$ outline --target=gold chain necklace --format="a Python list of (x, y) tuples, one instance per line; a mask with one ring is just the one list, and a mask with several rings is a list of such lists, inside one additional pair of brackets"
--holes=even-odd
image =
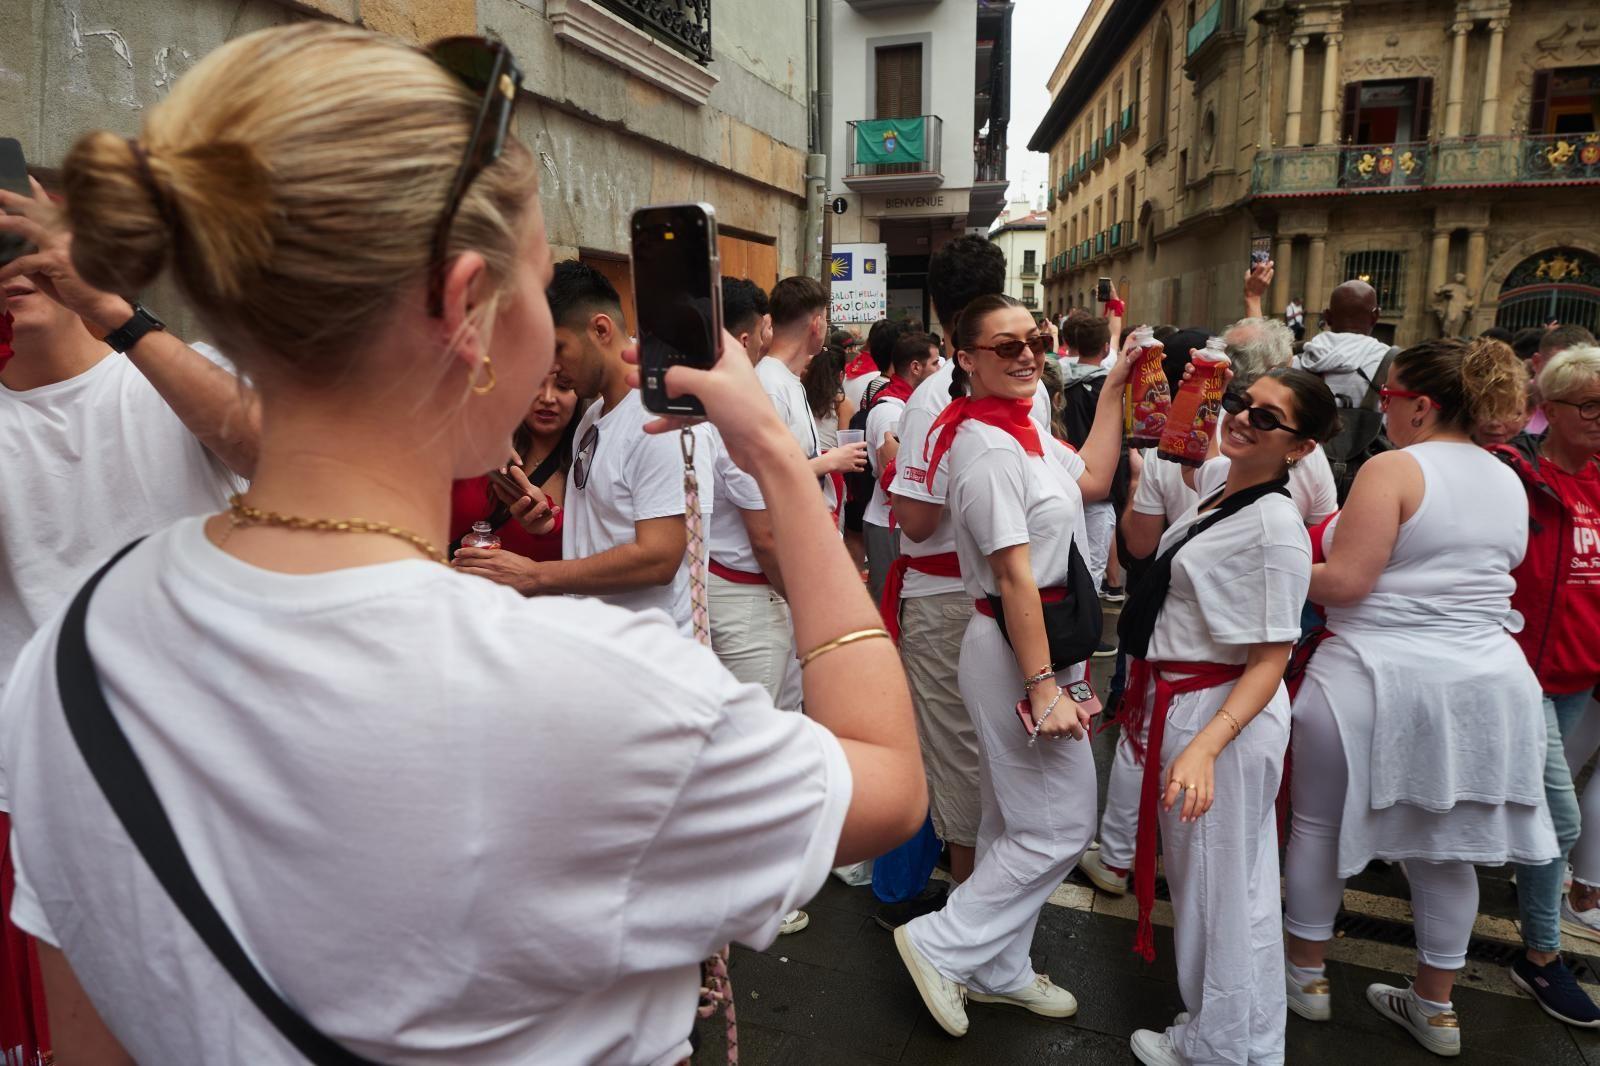
[(230, 496), (230, 529), (253, 526), (274, 526), (291, 530), (342, 533), (363, 533), (387, 535), (404, 541), (438, 563), (448, 565), (445, 555), (430, 541), (416, 534), (390, 524), (359, 519), (338, 520), (305, 518), (261, 509), (246, 504), (240, 495)]

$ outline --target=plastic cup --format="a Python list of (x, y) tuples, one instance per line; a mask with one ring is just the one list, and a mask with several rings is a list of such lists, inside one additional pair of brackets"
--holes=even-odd
[(865, 442), (865, 430), (844, 429), (838, 430), (838, 443), (841, 447)]

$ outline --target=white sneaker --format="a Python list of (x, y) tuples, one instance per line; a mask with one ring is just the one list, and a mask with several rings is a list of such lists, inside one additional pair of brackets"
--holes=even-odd
[(1571, 907), (1570, 897), (1564, 894), (1561, 903), (1561, 931), (1566, 934), (1593, 942), (1600, 942), (1600, 906), (1583, 911), (1577, 911)]
[(787, 935), (799, 932), (809, 926), (809, 917), (806, 911), (800, 910), (793, 910), (784, 916), (779, 926), (779, 935)]
[(1079, 1007), (1075, 998), (1070, 992), (1053, 984), (1048, 975), (1036, 974), (1034, 982), (1017, 991), (1006, 994), (990, 994), (968, 989), (967, 998), (973, 1002), (1019, 1006), (1041, 1016), (1057, 1018), (1073, 1017)]
[(1446, 1057), (1459, 1056), (1461, 1052), (1459, 1018), (1452, 1009), (1429, 1016), (1416, 1001), (1415, 992), (1410, 988), (1399, 988), (1382, 984), (1369, 985), (1366, 994), (1369, 1002), (1379, 1013), (1407, 1029), (1420, 1045), (1434, 1054)]
[(924, 1003), (939, 1025), (950, 1035), (959, 1037), (966, 1034), (969, 1024), (965, 1009), (966, 990), (937, 971), (910, 941), (907, 926), (903, 925), (894, 930), (893, 936), (898, 952)]
[(1286, 975), (1287, 995), (1287, 1004), (1290, 1010), (1299, 1016), (1311, 1021), (1327, 1021), (1331, 1019), (1331, 992), (1329, 982), (1326, 976), (1320, 977), (1305, 985), (1301, 985), (1291, 976)]
[(1099, 890), (1112, 895), (1124, 895), (1127, 890), (1127, 874), (1120, 875), (1106, 867), (1101, 859), (1098, 844), (1092, 844), (1078, 861), (1078, 868), (1091, 882)]
[(1132, 1036), (1130, 1042), (1131, 1049), (1136, 1058), (1147, 1066), (1188, 1066), (1172, 1045), (1170, 1036), (1167, 1031), (1137, 1030)]

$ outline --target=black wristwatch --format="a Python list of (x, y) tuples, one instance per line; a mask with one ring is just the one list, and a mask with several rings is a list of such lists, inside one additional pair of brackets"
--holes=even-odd
[(133, 316), (123, 326), (107, 335), (106, 341), (113, 350), (120, 354), (127, 352), (149, 333), (166, 330), (166, 324), (139, 303), (133, 303)]

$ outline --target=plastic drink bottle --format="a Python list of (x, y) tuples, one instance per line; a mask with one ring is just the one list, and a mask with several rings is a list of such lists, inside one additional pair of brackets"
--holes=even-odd
[(501, 548), (501, 541), (494, 533), (492, 528), (487, 521), (478, 521), (473, 524), (471, 531), (462, 540), (462, 547), (479, 548), (494, 550)]
[(1158, 453), (1161, 458), (1198, 468), (1205, 461), (1218, 427), (1226, 371), (1230, 364), (1222, 337), (1210, 337), (1203, 349), (1194, 353), (1191, 358), (1192, 371), (1181, 385), (1170, 410)]
[(1124, 398), (1125, 433), (1129, 448), (1153, 447), (1159, 444), (1167, 423), (1171, 399), (1170, 388), (1162, 365), (1164, 345), (1153, 338), (1153, 330), (1148, 326), (1140, 326), (1132, 334), (1134, 347), (1130, 355), (1130, 372)]

